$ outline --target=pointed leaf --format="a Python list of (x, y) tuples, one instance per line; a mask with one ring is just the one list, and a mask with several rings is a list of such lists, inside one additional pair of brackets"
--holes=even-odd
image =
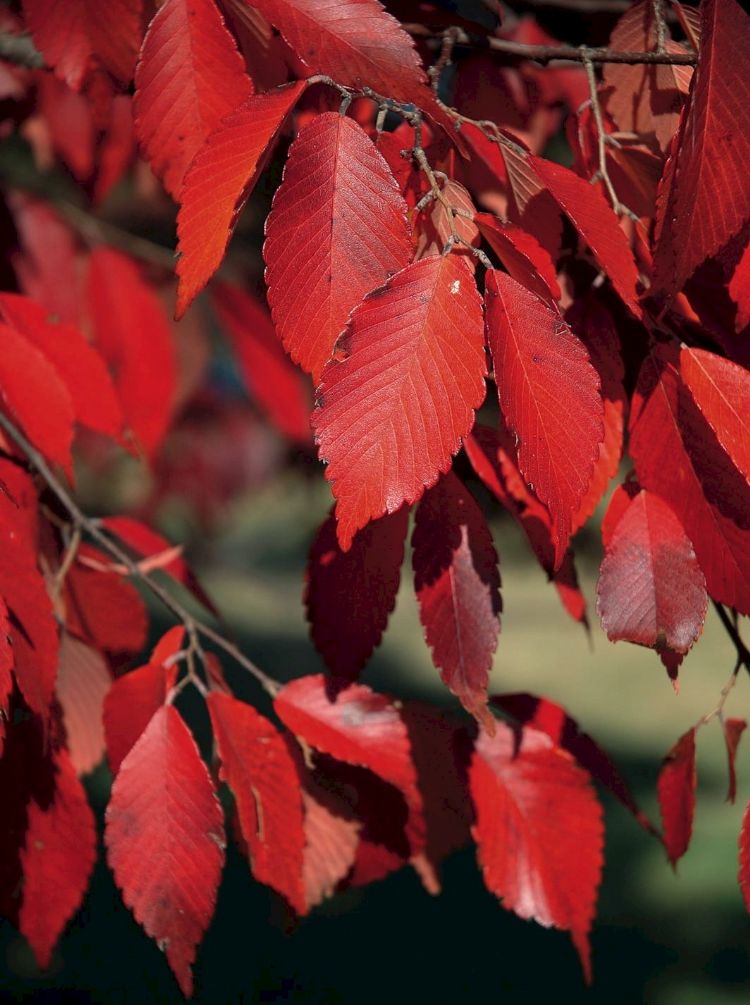
[(410, 262), (412, 247), (406, 216), (407, 208), (387, 164), (362, 128), (353, 120), (334, 113), (324, 113), (306, 126), (290, 149), (289, 158), (267, 222), (264, 249), (268, 297), (277, 331), (291, 357), (318, 381), (351, 312), (365, 296)]
[(52, 951), (63, 929), (83, 900), (96, 857), (96, 832), (94, 816), (73, 766), (64, 750), (55, 754), (55, 781), (51, 803), (42, 805), (32, 797), (29, 805), (25, 846), (21, 853), (21, 867), (24, 878), (22, 900), (19, 915), (19, 929), (31, 944), (40, 967), (45, 969), (49, 964)]
[(516, 436), (520, 470), (534, 492), (548, 509), (553, 522), (555, 546), (555, 566), (559, 567), (566, 550), (574, 515), (589, 484), (604, 431), (602, 421), (603, 408), (598, 375), (591, 364), (585, 347), (564, 322), (559, 314), (507, 275), (491, 270), (486, 277), (487, 330), (501, 410), (510, 429)]
[(253, 93), (252, 83), (245, 70), (244, 62), (214, 0), (166, 0), (158, 10), (146, 34), (136, 70), (134, 112), (136, 133), (145, 157), (170, 194), (176, 198), (179, 194), (183, 177), (194, 156), (222, 119)]
[(414, 501), (450, 467), (451, 459), (473, 423), (474, 411), (483, 401), (485, 365), (480, 302), (472, 272), (462, 257), (451, 255), (423, 259), (406, 267), (353, 311), (348, 330), (338, 345), (342, 359), (327, 364), (319, 391), (319, 406), (312, 418), (321, 459), (329, 463), (326, 474), (337, 500), (338, 537), (343, 549), (348, 550), (355, 532), (371, 520)]
[(80, 775), (89, 773), (100, 763), (105, 751), (105, 738), (103, 718), (103, 704), (112, 682), (111, 674), (102, 654), (64, 632), (60, 647), (60, 663), (56, 686), (57, 696), (61, 704), (70, 760), (76, 772)]
[(312, 545), (307, 567), (304, 601), (311, 637), (331, 674), (335, 691), (354, 682), (379, 643), (395, 603), (399, 585), (408, 523), (408, 507), (403, 507), (396, 512), (371, 522), (354, 536), (351, 548), (343, 553), (336, 537), (336, 522), (333, 515), (329, 516), (320, 528)]
[(178, 215), (179, 259), (176, 267), (179, 279), (177, 317), (182, 315), (219, 266), (239, 215), (255, 184), (274, 141), (306, 86), (303, 81), (267, 93), (252, 96), (221, 121), (198, 152), (186, 174), (180, 196), (181, 209)]
[(657, 784), (657, 792), (663, 823), (663, 840), (668, 857), (673, 866), (687, 851), (692, 833), (695, 804), (696, 777), (695, 756), (695, 729), (691, 728), (677, 742), (666, 756), (662, 764)]
[(597, 590), (597, 605), (602, 625), (611, 641), (624, 640), (653, 648), (660, 652), (666, 648), (684, 655), (702, 633), (708, 602), (703, 574), (698, 564), (692, 544), (671, 508), (658, 496), (643, 490), (633, 499), (615, 527), (602, 564)]
[(433, 661), (446, 685), (459, 699), (468, 712), (473, 715), (491, 732), (494, 727), (494, 719), (486, 709), (488, 679), (500, 629), (499, 615), (502, 608), (498, 559), (489, 530), (480, 509), (466, 488), (450, 471), (423, 498), (418, 508), (412, 542), (415, 589), (426, 640), (432, 651)]
[(654, 257), (654, 287), (668, 295), (678, 292), (700, 263), (718, 251), (742, 226), (750, 215), (750, 186), (746, 185), (745, 166), (750, 160), (750, 86), (745, 69), (750, 57), (750, 17), (736, 0), (706, 0), (701, 5), (702, 35), (698, 66), (695, 73), (687, 115), (680, 127), (673, 174), (663, 215), (663, 224)]
[(727, 718), (722, 722), (727, 752), (729, 777), (727, 797), (727, 801), (734, 803), (736, 799), (737, 780), (736, 773), (736, 761), (737, 749), (742, 735), (748, 724), (744, 719), (734, 718)]
[(124, 901), (138, 921), (163, 950), (185, 997), (192, 995), (192, 966), (196, 951), (214, 911), (216, 893), (224, 860), (224, 833), (222, 812), (209, 774), (191, 734), (173, 705), (158, 709), (147, 728), (124, 761), (114, 782), (106, 815), (105, 840), (110, 865)]
[(569, 754), (553, 745), (548, 736), (527, 727), (518, 735), (506, 725), (498, 721), (494, 737), (480, 731), (469, 773), (469, 782), (477, 817), (473, 832), (478, 848), (478, 857), (488, 889), (519, 917), (570, 931), (588, 981), (591, 977), (589, 936), (602, 869), (603, 826), (601, 809), (587, 773), (577, 766)]
[(741, 473), (750, 483), (750, 373), (744, 368), (711, 352), (684, 346), (680, 355), (680, 372), (700, 411), (710, 426), (719, 442)]
[(299, 915), (307, 912), (307, 901), (303, 884), (303, 851), (305, 843), (302, 797), (296, 767), (281, 735), (273, 724), (256, 712), (254, 708), (226, 694), (215, 691), (209, 694), (207, 702), (221, 765), (221, 777), (229, 786), (235, 797), (241, 831), (249, 849), (253, 874), (258, 881), (270, 885), (286, 898)]

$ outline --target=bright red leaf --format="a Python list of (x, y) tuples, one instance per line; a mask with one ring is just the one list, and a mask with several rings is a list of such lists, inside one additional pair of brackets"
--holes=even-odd
[(398, 511), (371, 522), (354, 536), (350, 549), (343, 553), (336, 537), (336, 520), (331, 514), (321, 526), (312, 545), (307, 566), (304, 602), (312, 640), (332, 675), (334, 689), (338, 690), (355, 681), (379, 642), (395, 603), (400, 580), (408, 522), (408, 507), (402, 507)]
[(383, 285), (390, 276), (407, 265), (412, 252), (406, 205), (386, 162), (362, 128), (353, 120), (332, 112), (318, 116), (300, 132), (290, 151), (282, 183), (277, 191), (266, 226), (264, 251), (269, 302), (278, 333), (291, 357), (318, 381), (350, 314), (367, 293)]
[(555, 547), (555, 567), (559, 567), (566, 550), (574, 516), (591, 479), (598, 450), (604, 436), (599, 378), (584, 346), (555, 311), (507, 275), (492, 270), (486, 277), (487, 330), (501, 410), (516, 439), (520, 471), (541, 502), (547, 507), (552, 518)]
[(695, 754), (695, 729), (691, 728), (677, 742), (666, 756), (662, 764), (657, 784), (657, 791), (663, 823), (663, 840), (668, 857), (673, 866), (687, 851), (692, 833), (695, 805), (696, 777)]
[(306, 86), (303, 81), (267, 93), (251, 96), (235, 111), (223, 119), (198, 152), (186, 174), (180, 197), (181, 208), (178, 215), (179, 259), (177, 265), (179, 281), (177, 316), (181, 316), (194, 298), (206, 284), (220, 264), (240, 213), (255, 184), (274, 141)]
[(222, 811), (209, 774), (189, 730), (173, 706), (164, 706), (157, 711), (141, 737), (126, 757), (115, 780), (106, 815), (105, 840), (110, 865), (124, 901), (148, 935), (155, 939), (167, 958), (185, 997), (192, 995), (192, 967), (196, 951), (214, 911), (216, 893), (224, 860), (224, 832)]
[(502, 608), (498, 559), (489, 529), (477, 504), (455, 474), (448, 472), (423, 498), (418, 508), (412, 542), (415, 589), (426, 640), (432, 651), (433, 661), (447, 687), (490, 732), (494, 729), (494, 719), (486, 708), (489, 674), (500, 631), (499, 615)]
[(498, 722), (493, 738), (485, 730), (480, 733), (470, 767), (469, 782), (477, 817), (473, 831), (486, 886), (520, 917), (570, 931), (588, 982), (591, 978), (589, 933), (594, 914), (602, 865), (603, 825), (601, 809), (587, 773), (575, 764), (572, 757), (539, 731), (525, 727), (519, 736), (505, 724)]
[(480, 300), (471, 270), (462, 258), (453, 254), (422, 259), (396, 274), (384, 288), (370, 295), (352, 314), (349, 328), (339, 344), (339, 358), (326, 366), (319, 391), (319, 405), (313, 419), (321, 459), (328, 463), (326, 474), (337, 500), (338, 537), (343, 549), (347, 551), (357, 530), (386, 512), (393, 512), (405, 502), (412, 503), (450, 467), (452, 456), (472, 426), (474, 411), (483, 401), (485, 364)]
[(134, 586), (120, 574), (109, 570), (109, 563), (105, 554), (85, 544), (79, 549), (78, 558), (65, 578), (64, 597), (67, 630), (95, 648), (115, 652), (138, 652), (145, 644), (148, 625), (147, 613), (143, 602)]
[(249, 849), (253, 874), (258, 881), (270, 885), (286, 898), (299, 915), (307, 913), (307, 900), (303, 882), (303, 852), (305, 844), (302, 795), (297, 771), (284, 739), (275, 726), (252, 707), (226, 694), (215, 691), (209, 694), (207, 701), (221, 765), (221, 777), (229, 786), (236, 800), (241, 833)]
[(253, 91), (252, 83), (245, 70), (244, 62), (214, 0), (167, 0), (158, 9), (144, 40), (135, 76), (134, 112), (136, 133), (142, 149), (152, 168), (172, 197), (178, 197), (185, 172), (198, 150), (224, 117), (237, 108)]

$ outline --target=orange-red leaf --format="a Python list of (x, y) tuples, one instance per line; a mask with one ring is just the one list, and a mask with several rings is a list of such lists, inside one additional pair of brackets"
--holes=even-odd
[(433, 661), (446, 685), (469, 712), (492, 732), (494, 720), (486, 708), (489, 674), (500, 631), (499, 615), (502, 608), (498, 559), (489, 529), (477, 504), (455, 474), (448, 472), (423, 498), (418, 508), (412, 541), (415, 589), (426, 640), (432, 651)]
[(696, 777), (695, 754), (695, 729), (691, 728), (682, 736), (668, 753), (663, 761), (657, 784), (657, 792), (663, 823), (663, 840), (668, 857), (673, 866), (687, 851), (692, 833), (695, 805)]
[(662, 216), (663, 224), (654, 257), (654, 287), (670, 296), (679, 291), (701, 262), (718, 251), (743, 225), (750, 216), (750, 188), (746, 180), (746, 166), (750, 161), (750, 89), (746, 69), (750, 56), (750, 16), (736, 0), (706, 0), (701, 4), (702, 36), (698, 65), (695, 72), (688, 111), (678, 133), (674, 169)]
[(304, 128), (291, 148), (282, 183), (275, 196), (267, 223), (264, 250), (269, 301), (276, 329), (291, 357), (318, 381), (351, 312), (365, 296), (409, 263), (412, 249), (406, 215), (408, 210), (387, 164), (363, 129), (353, 120), (332, 112), (320, 115)]
[(319, 392), (319, 405), (313, 419), (321, 459), (329, 463), (325, 476), (333, 483), (340, 545), (347, 551), (357, 530), (386, 512), (393, 512), (405, 502), (412, 503), (450, 467), (452, 457), (473, 423), (474, 412), (485, 395), (481, 305), (471, 269), (459, 255), (424, 258), (396, 274), (385, 287), (369, 295), (351, 316), (349, 328), (338, 344), (342, 359), (329, 363), (324, 372)]
[(408, 526), (408, 507), (371, 522), (354, 536), (350, 550), (342, 552), (336, 536), (336, 521), (332, 514), (321, 525), (311, 548), (307, 569), (304, 601), (312, 639), (332, 676), (334, 689), (338, 690), (354, 681), (379, 643), (396, 600), (404, 553), (404, 543)]
[(302, 796), (297, 770), (283, 738), (274, 725), (250, 706), (229, 695), (215, 691), (209, 694), (207, 701), (221, 765), (221, 777), (229, 786), (236, 800), (240, 829), (249, 850), (253, 874), (258, 881), (270, 885), (286, 898), (299, 915), (307, 912), (307, 900), (303, 884), (303, 852), (305, 844)]
[(602, 868), (603, 825), (601, 809), (587, 773), (575, 764), (571, 756), (538, 730), (523, 728), (520, 737), (506, 724), (497, 722), (494, 738), (485, 731), (480, 733), (470, 767), (469, 781), (477, 819), (473, 831), (486, 886), (520, 917), (570, 931), (588, 981), (591, 977), (589, 935)]
[(180, 198), (181, 208), (178, 215), (179, 259), (176, 267), (179, 279), (177, 317), (181, 316), (219, 266), (239, 215), (255, 184), (274, 141), (306, 86), (303, 81), (263, 94), (253, 95), (221, 121), (198, 152), (185, 176)]
[(213, 914), (217, 888), (224, 860), (224, 831), (222, 813), (211, 779), (190, 731), (172, 705), (160, 708), (124, 761), (114, 782), (106, 815), (105, 838), (110, 866), (127, 907), (164, 952), (185, 997), (192, 994), (192, 967), (197, 947)]
[(587, 350), (557, 312), (524, 287), (502, 272), (490, 271), (486, 278), (487, 329), (501, 411), (516, 440), (520, 471), (540, 500), (548, 509), (554, 525), (555, 567), (559, 567), (566, 550), (574, 515), (589, 484), (600, 445), (604, 436), (599, 378), (590, 361)]
[(680, 372), (695, 402), (723, 448), (746, 479), (750, 482), (750, 373), (744, 368), (711, 352), (684, 346), (680, 355)]
[(684, 655), (702, 633), (708, 603), (704, 576), (698, 564), (692, 544), (672, 509), (658, 496), (643, 489), (635, 497), (619, 520), (607, 545), (597, 589), (597, 606), (603, 627), (611, 641), (626, 640), (661, 651), (668, 649)]
[(179, 194), (184, 174), (201, 145), (224, 117), (231, 112), (253, 92), (252, 82), (245, 71), (244, 62), (215, 0), (166, 0), (158, 10), (146, 34), (136, 70), (134, 109), (136, 134), (147, 159), (169, 193), (176, 198)]
[(112, 683), (111, 673), (102, 654), (64, 632), (60, 647), (60, 662), (56, 686), (57, 696), (61, 705), (71, 763), (79, 775), (88, 773), (98, 765), (105, 753), (105, 738), (103, 718), (103, 707), (106, 695)]

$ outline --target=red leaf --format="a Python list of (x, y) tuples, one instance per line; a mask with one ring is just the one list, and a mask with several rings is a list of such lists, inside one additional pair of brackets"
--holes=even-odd
[(174, 707), (165, 705), (156, 712), (147, 728), (124, 761), (115, 780), (106, 814), (105, 838), (109, 862), (125, 902), (145, 930), (163, 950), (185, 997), (192, 995), (192, 966), (196, 950), (214, 911), (216, 893), (224, 860), (224, 833), (222, 812), (209, 774), (191, 734)]
[(267, 93), (251, 96), (235, 111), (223, 119), (198, 152), (185, 176), (180, 198), (181, 207), (177, 222), (179, 241), (177, 318), (182, 315), (219, 266), (240, 213), (255, 184), (274, 141), (306, 86), (303, 81)]
[(601, 809), (586, 772), (576, 765), (570, 755), (553, 745), (548, 737), (534, 729), (524, 728), (519, 736), (505, 724), (497, 722), (494, 738), (481, 731), (469, 771), (469, 782), (477, 816), (473, 831), (478, 847), (478, 855), (488, 889), (519, 917), (570, 931), (588, 982), (591, 978), (589, 932), (594, 913), (602, 865), (603, 827)]
[(161, 305), (153, 290), (147, 285), (134, 263), (119, 252), (101, 245), (91, 253), (88, 295), (96, 342), (111, 369), (127, 421), (145, 452), (151, 457), (164, 439), (171, 416), (176, 386), (176, 362), (171, 330)]
[(480, 232), (474, 220), (476, 208), (468, 191), (458, 182), (449, 179), (443, 182), (441, 189), (442, 199), (433, 201), (431, 211), (418, 214), (416, 221), (416, 244), (415, 259), (440, 254), (454, 233), (467, 244), (457, 243), (454, 248), (454, 252), (465, 257), (472, 270), (476, 270), (476, 260), (466, 245), (476, 246), (480, 245)]
[(628, 508), (632, 500), (641, 490), (637, 482), (631, 478), (617, 487), (613, 493), (601, 522), (601, 531), (602, 543), (605, 551), (609, 549), (614, 532), (620, 520)]
[(750, 215), (750, 188), (745, 182), (744, 167), (750, 160), (750, 90), (745, 69), (750, 56), (750, 18), (736, 0), (706, 0), (701, 6), (702, 24), (702, 41), (687, 114), (678, 133), (673, 174), (662, 216), (663, 224), (654, 255), (654, 288), (670, 296), (679, 291), (701, 262), (718, 251), (742, 226)]
[(301, 375), (288, 361), (281, 348), (272, 322), (266, 310), (252, 297), (238, 287), (225, 283), (215, 283), (213, 301), (218, 318), (231, 342), (244, 380), (250, 394), (279, 430), (291, 440), (307, 446), (311, 439), (310, 421), (311, 401)]
[(142, 0), (109, 0), (105, 6), (94, 0), (24, 0), (22, 4), (26, 23), (47, 64), (53, 67), (60, 78), (64, 80), (75, 90), (80, 90), (85, 78), (97, 59), (117, 78), (126, 85), (131, 79), (141, 38), (141, 16)]
[(554, 198), (590, 249), (600, 267), (609, 278), (617, 292), (636, 317), (641, 318), (642, 312), (637, 300), (637, 290), (638, 272), (631, 248), (614, 212), (599, 190), (564, 166), (536, 157), (530, 157), (529, 161)]
[(491, 535), (480, 509), (466, 488), (450, 471), (423, 498), (418, 508), (412, 542), (415, 589), (426, 640), (432, 651), (433, 662), (440, 671), (442, 680), (468, 711), (492, 733), (494, 720), (486, 708), (489, 674), (500, 631), (499, 615), (502, 609), (498, 560)]
[[(69, 393), (53, 365), (35, 346), (9, 325), (0, 324), (0, 399), (5, 409), (20, 426), (34, 446), (51, 461), (60, 465), (72, 478), (72, 463), (70, 451), (73, 437), (74, 410)], [(44, 408), (38, 406), (43, 400)]]
[(311, 637), (331, 674), (335, 691), (355, 681), (379, 643), (396, 600), (404, 553), (404, 543), (408, 526), (408, 507), (403, 507), (396, 512), (371, 522), (354, 536), (351, 548), (346, 552), (342, 552), (336, 537), (336, 520), (331, 514), (321, 526), (312, 545), (307, 567), (304, 601)]
[(105, 751), (105, 738), (103, 718), (103, 704), (112, 682), (111, 674), (102, 654), (64, 632), (60, 646), (60, 660), (56, 690), (62, 709), (68, 748), (72, 765), (79, 775), (86, 774), (91, 771), (100, 763)]
[(582, 731), (579, 725), (563, 707), (546, 698), (524, 693), (492, 695), (491, 704), (509, 714), (523, 726), (528, 725), (546, 734), (554, 744), (570, 753), (576, 761), (619, 800), (624, 807), (630, 811), (641, 826), (650, 833), (656, 833), (652, 824), (638, 806), (628, 785), (607, 753), (588, 733)]
[(147, 160), (170, 194), (176, 198), (179, 194), (184, 174), (198, 150), (224, 117), (238, 107), (253, 91), (252, 82), (245, 72), (244, 62), (214, 0), (167, 0), (158, 10), (146, 34), (136, 70), (134, 112), (136, 133)]
[(552, 519), (555, 548), (555, 567), (559, 567), (566, 550), (573, 518), (590, 481), (600, 444), (604, 436), (599, 378), (590, 361), (585, 347), (564, 322), (559, 314), (507, 275), (491, 270), (486, 277), (487, 328), (501, 410), (509, 427), (516, 437), (520, 470), (539, 499), (548, 509)]
[(71, 325), (54, 323), (48, 320), (46, 311), (28, 298), (12, 294), (1, 294), (0, 299), (0, 310), (7, 322), (38, 348), (51, 364), (66, 387), (78, 422), (88, 428), (114, 438), (121, 432), (123, 423), (122, 410), (109, 374), (101, 356), (84, 338), (78, 329)]
[(363, 685), (355, 684), (340, 693), (334, 703), (326, 696), (325, 679), (321, 676), (305, 676), (286, 685), (275, 699), (274, 707), (280, 719), (293, 733), (315, 749), (348, 764), (366, 768), (401, 792), (409, 809), (409, 843), (413, 853), (418, 853), (424, 846), (425, 841), (422, 800), (417, 784), (416, 772), (412, 760), (408, 733), (398, 707), (389, 697), (374, 692)]
[(5, 735), (5, 722), (8, 718), (9, 702), (13, 687), (13, 654), (11, 640), (11, 629), (8, 608), (1, 596), (0, 599), (0, 758), (3, 752)]
[(663, 823), (663, 840), (668, 857), (673, 866), (687, 851), (692, 833), (695, 804), (696, 776), (695, 757), (695, 727), (686, 732), (664, 758), (657, 783), (657, 792)]
[(692, 544), (671, 508), (658, 496), (643, 490), (633, 499), (615, 527), (602, 564), (597, 590), (597, 605), (602, 625), (611, 641), (626, 640), (661, 651), (667, 649), (684, 655), (702, 633), (708, 602), (703, 574), (696, 559)]
[(22, 900), (19, 915), (19, 929), (31, 944), (40, 968), (46, 968), (49, 964), (52, 951), (64, 927), (82, 902), (96, 858), (96, 833), (94, 815), (87, 801), (85, 792), (66, 753), (60, 750), (55, 756), (55, 772), (54, 791), (50, 804), (42, 805), (32, 797), (28, 807), (28, 823), (24, 848), (21, 853), (21, 867), (24, 878)]
[(748, 244), (735, 268), (728, 286), (728, 293), (737, 306), (737, 312), (735, 324), (737, 332), (742, 331), (750, 322), (750, 244)]
[(736, 759), (737, 749), (742, 735), (748, 724), (744, 719), (734, 718), (727, 718), (722, 722), (725, 741), (727, 750), (729, 778), (727, 797), (727, 801), (734, 803), (736, 799), (737, 778), (736, 773)]
[(276, 728), (250, 706), (226, 694), (215, 691), (209, 694), (207, 701), (221, 765), (221, 777), (229, 786), (235, 796), (242, 835), (249, 848), (253, 874), (258, 881), (270, 885), (286, 898), (299, 915), (307, 913), (307, 900), (303, 883), (303, 852), (305, 844), (302, 797), (297, 770), (283, 738)]
[(278, 333), (291, 357), (318, 381), (350, 314), (365, 296), (409, 263), (412, 252), (406, 205), (386, 162), (359, 124), (334, 112), (319, 115), (301, 131), (290, 151), (281, 186), (277, 190), (266, 226), (264, 253), (269, 302)]
[(713, 353), (684, 346), (680, 354), (680, 372), (700, 411), (710, 426), (719, 442), (741, 473), (750, 483), (750, 437), (748, 433), (748, 418), (750, 414), (750, 375), (746, 369)]
[(67, 630), (95, 648), (115, 652), (138, 652), (145, 644), (148, 625), (147, 613), (143, 602), (133, 585), (117, 573), (105, 571), (82, 564), (82, 560), (108, 565), (108, 557), (90, 546), (82, 546), (79, 550), (78, 560), (71, 568), (66, 576), (64, 594)]
[(746, 909), (750, 914), (750, 802), (748, 802), (743, 817), (739, 840), (739, 883)]
[(316, 906), (324, 899), (332, 895), (336, 887), (351, 870), (356, 857), (361, 824), (350, 812), (342, 800), (315, 781), (309, 772), (305, 775), (303, 791), (305, 846), (304, 850), (303, 875), (306, 901), (308, 908)]
[(482, 213), (476, 215), (475, 219), (484, 237), (509, 273), (514, 279), (541, 299), (547, 301), (558, 300), (561, 295), (554, 264), (547, 250), (530, 234), (508, 222), (502, 223), (490, 214)]
[(462, 257), (451, 255), (423, 259), (408, 266), (356, 308), (339, 346), (342, 359), (327, 364), (319, 390), (320, 404), (313, 417), (321, 460), (328, 462), (326, 474), (337, 500), (338, 537), (343, 550), (348, 550), (355, 532), (371, 520), (414, 501), (450, 467), (451, 459), (473, 423), (474, 411), (483, 401), (485, 364), (480, 302), (471, 270)]
[(692, 542), (711, 597), (744, 613), (750, 612), (750, 488), (726, 455), (680, 379), (677, 352), (663, 346), (645, 359), (632, 400), (630, 450), (641, 486), (660, 496), (669, 504)]

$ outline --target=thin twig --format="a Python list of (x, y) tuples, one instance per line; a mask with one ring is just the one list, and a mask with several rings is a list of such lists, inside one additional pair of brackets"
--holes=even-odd
[(667, 27), (664, 15), (664, 4), (663, 0), (652, 0), (652, 5), (656, 31), (656, 42), (655, 51), (659, 53), (665, 53), (668, 34)]
[(735, 647), (739, 667), (743, 666), (750, 675), (750, 650), (744, 642), (738, 630), (722, 604), (712, 601), (715, 610), (721, 621), (724, 628)]
[(282, 685), (265, 673), (235, 645), (218, 632), (194, 616), (160, 583), (148, 573), (143, 571), (124, 549), (117, 544), (97, 521), (84, 513), (38, 451), (8, 417), (0, 412), (0, 425), (23, 453), (33, 468), (41, 477), (69, 515), (74, 528), (85, 534), (94, 541), (108, 554), (125, 567), (130, 577), (144, 584), (155, 597), (184, 625), (193, 646), (197, 646), (198, 635), (209, 640), (251, 674), (270, 695), (275, 697)]

